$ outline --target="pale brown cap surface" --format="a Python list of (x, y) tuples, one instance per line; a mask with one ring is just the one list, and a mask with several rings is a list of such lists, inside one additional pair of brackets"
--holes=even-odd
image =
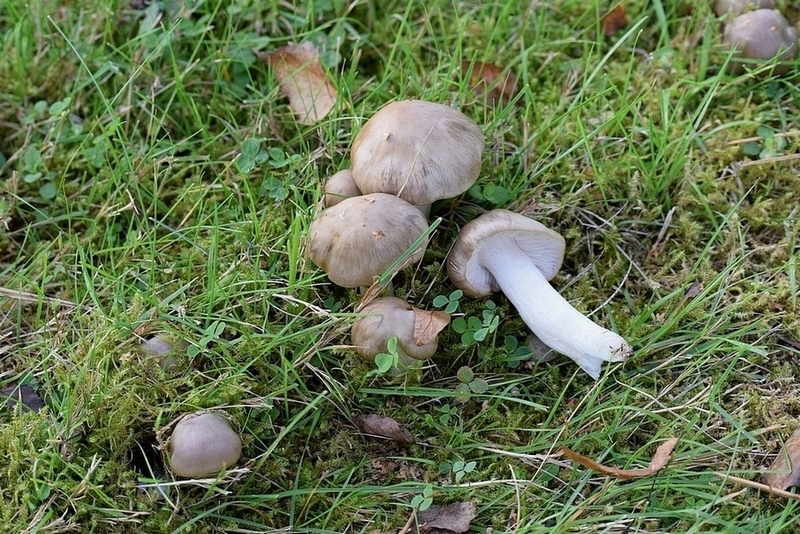
[[(428, 228), (427, 219), (419, 210), (404, 200), (388, 194), (375, 193), (346, 199), (334, 206), (323, 211), (311, 224), (310, 232), (309, 258), (327, 273), (332, 282), (343, 287), (368, 286), (406, 251)], [(409, 259), (410, 264), (417, 261), (424, 255), (427, 242), (412, 253)]]
[(384, 297), (375, 300), (362, 309), (364, 316), (354, 323), (351, 329), (351, 340), (357, 351), (365, 360), (373, 361), (376, 355), (387, 350), (387, 344), (390, 338), (398, 337), (398, 352), (402, 365), (409, 365), (415, 360), (422, 360), (433, 356), (438, 346), (438, 334), (450, 321), (449, 315), (440, 311), (426, 311), (415, 307), (400, 298), (392, 297)]
[(459, 111), (444, 105), (416, 100), (405, 100), (392, 103), (379, 110), (363, 127), (355, 137), (351, 151), (351, 164), (355, 183), (363, 193), (383, 192), (397, 195), (414, 205), (427, 205), (437, 200), (454, 197), (469, 189), (479, 175), (485, 136), (476, 123)]
[(327, 178), (323, 185), (323, 208), (329, 208), (339, 203), (345, 199), (362, 195), (354, 181), (351, 169), (344, 169)]
[(224, 417), (215, 413), (208, 412), (197, 415), (187, 416), (176, 425), (169, 440), (170, 464), (175, 475), (189, 478), (202, 477), (216, 474), (224, 468), (232, 466), (239, 460), (241, 453), (241, 440)]
[[(800, 34), (796, 28), (790, 25), (787, 19), (777, 11), (770, 9), (760, 9), (742, 14), (725, 26), (723, 39), (726, 44), (736, 49), (736, 56), (731, 62), (731, 67), (734, 72), (742, 72), (744, 63), (736, 60), (738, 58), (769, 61), (775, 58), (780, 61), (791, 61), (797, 56), (798, 46), (797, 42)], [(777, 64), (774, 71), (779, 74), (787, 72), (790, 67), (785, 64)]]

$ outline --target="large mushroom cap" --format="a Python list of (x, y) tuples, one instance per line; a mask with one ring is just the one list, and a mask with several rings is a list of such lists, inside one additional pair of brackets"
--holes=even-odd
[(169, 441), (170, 462), (173, 472), (178, 476), (190, 478), (206, 476), (215, 474), (224, 468), (234, 465), (238, 461), (241, 454), (241, 440), (225, 418), (218, 414), (210, 412), (184, 417), (175, 427)]
[[(770, 60), (774, 58), (780, 61), (787, 61), (792, 60), (796, 57), (798, 48), (797, 43), (800, 34), (797, 29), (790, 25), (786, 18), (777, 11), (769, 9), (760, 9), (740, 15), (725, 27), (723, 38), (724, 42), (735, 48), (737, 58), (761, 60)], [(733, 71), (740, 72), (743, 66), (742, 62), (732, 61)], [(779, 65), (774, 69), (778, 73), (785, 73), (788, 69), (787, 65)]]
[(561, 235), (532, 219), (508, 210), (496, 209), (482, 215), (465, 225), (459, 234), (450, 252), (446, 262), (448, 274), (453, 284), (470, 297), (482, 297), (500, 290), (492, 274), (478, 262), (480, 248), (491, 240), (501, 239), (513, 242), (530, 257), (544, 277), (548, 280), (552, 279), (561, 267), (565, 250), (565, 240)]
[(363, 127), (355, 137), (351, 151), (351, 164), (355, 183), (363, 193), (381, 192), (394, 194), (415, 205), (427, 205), (439, 199), (455, 197), (470, 188), (479, 175), (485, 138), (477, 124), (459, 111), (444, 105), (416, 100), (406, 100), (392, 103), (379, 110)]
[(394, 297), (384, 297), (375, 300), (362, 309), (364, 316), (354, 323), (351, 329), (351, 340), (357, 351), (363, 358), (370, 361), (374, 360), (376, 355), (387, 350), (387, 343), (390, 338), (398, 337), (398, 353), (401, 358), (401, 364), (407, 366), (415, 360), (422, 360), (430, 357), (435, 353), (438, 344), (437, 335), (449, 322), (449, 315), (443, 312), (421, 310), (401, 299)]
[[(388, 194), (374, 193), (367, 195), (349, 198), (323, 211), (311, 224), (309, 254), (312, 261), (327, 273), (332, 282), (343, 287), (355, 287), (372, 285), (375, 277), (380, 275), (396, 261), (428, 228), (427, 219), (419, 210), (404, 200)], [(410, 254), (409, 263), (417, 262), (424, 253), (427, 243)]]

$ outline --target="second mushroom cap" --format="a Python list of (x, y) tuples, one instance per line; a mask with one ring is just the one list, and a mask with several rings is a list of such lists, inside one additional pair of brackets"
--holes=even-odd
[[(332, 282), (343, 287), (368, 286), (410, 248), (424, 233), (428, 227), (427, 219), (419, 210), (404, 200), (388, 194), (374, 193), (367, 195), (349, 198), (323, 211), (311, 224), (309, 255), (312, 261), (327, 273)], [(409, 263), (419, 261), (426, 250), (426, 242), (409, 256)]]

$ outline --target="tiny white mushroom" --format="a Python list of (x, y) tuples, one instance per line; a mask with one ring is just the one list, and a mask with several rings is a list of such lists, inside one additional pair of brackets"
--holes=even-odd
[(572, 307), (548, 282), (556, 273), (562, 264), (565, 245), (563, 237), (534, 220), (507, 210), (494, 210), (477, 218), (463, 227), (447, 259), (448, 274), (452, 282), (468, 296), (481, 297), (501, 290), (514, 305), (523, 320), (543, 343), (574, 360), (584, 371), (595, 379), (599, 378), (602, 361), (622, 361), (632, 353), (631, 347), (622, 337), (596, 324)]

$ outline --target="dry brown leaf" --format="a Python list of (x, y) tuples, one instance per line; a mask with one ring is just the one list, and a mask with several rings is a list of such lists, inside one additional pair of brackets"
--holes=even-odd
[(393, 418), (374, 414), (359, 414), (354, 417), (353, 421), (360, 431), (369, 435), (381, 437), (402, 443), (412, 444), (416, 442), (410, 432), (397, 423)]
[(413, 308), (414, 318), (414, 324), (413, 341), (418, 346), (422, 346), (434, 341), (438, 335), (450, 322), (450, 315), (441, 311), (428, 311), (419, 309), (415, 307)]
[(458, 534), (466, 532), (470, 529), (470, 523), (476, 516), (476, 505), (472, 502), (456, 502), (446, 506), (432, 505), (425, 510), (418, 513), (417, 520), (419, 532), (423, 534), (449, 534), (453, 533)]
[(611, 37), (627, 26), (628, 22), (625, 10), (621, 3), (603, 16), (601, 23), (602, 31), (606, 37)]
[(680, 438), (673, 438), (661, 444), (657, 449), (648, 467), (643, 469), (635, 469), (627, 470), (603, 465), (577, 453), (566, 447), (562, 447), (562, 451), (567, 457), (585, 467), (599, 472), (605, 475), (611, 476), (622, 479), (629, 479), (640, 478), (653, 475), (663, 468), (670, 460), (675, 447)]
[(518, 93), (519, 89), (517, 80), (513, 73), (506, 71), (502, 68), (494, 65), (478, 61), (471, 64), (469, 61), (462, 61), (462, 72), (471, 72), (470, 85), (474, 92), (481, 96), (485, 95), (489, 104), (494, 105), (500, 104), (505, 105)]
[(299, 123), (308, 125), (316, 123), (325, 117), (330, 111), (335, 103), (336, 97), (336, 92), (323, 69), (316, 46), (307, 41), (300, 44), (291, 44), (269, 53), (256, 52), (257, 56), (273, 68), (276, 77), (280, 83), (281, 91), (289, 97), (290, 106), (297, 115)]
[(800, 486), (800, 429), (797, 429), (785, 443), (782, 450), (775, 459), (770, 467), (769, 472), (762, 474), (762, 481), (769, 486), (781, 490), (785, 490), (793, 486)]

